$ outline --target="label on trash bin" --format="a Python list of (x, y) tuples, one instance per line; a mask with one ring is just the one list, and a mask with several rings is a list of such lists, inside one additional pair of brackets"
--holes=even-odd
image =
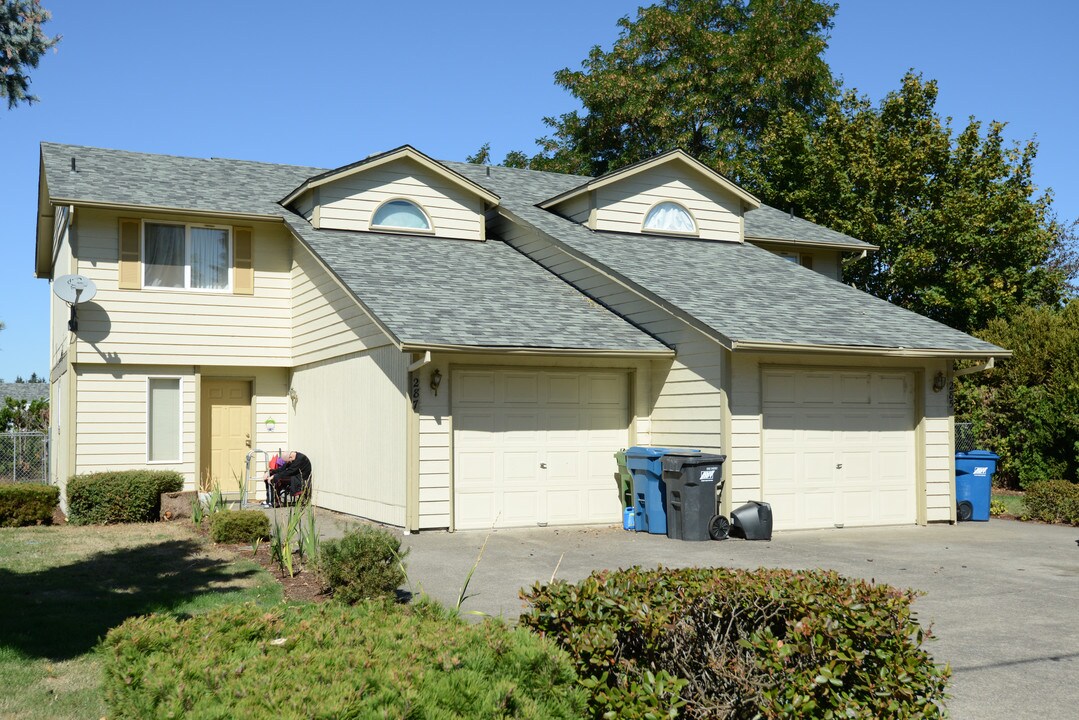
[(719, 468), (709, 468), (701, 471), (700, 474), (700, 481), (714, 481), (715, 474)]
[(988, 472), (988, 466), (984, 467), (975, 467), (973, 475), (977, 477), (985, 477)]

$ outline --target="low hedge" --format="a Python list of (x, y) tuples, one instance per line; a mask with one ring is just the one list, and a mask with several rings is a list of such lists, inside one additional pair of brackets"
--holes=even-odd
[(401, 550), (401, 538), (381, 528), (362, 526), (340, 538), (322, 543), (318, 561), (318, 574), (324, 590), (341, 602), (352, 604), (363, 600), (394, 597), (396, 591), (406, 580), (403, 560), (409, 549)]
[(926, 634), (910, 612), (916, 592), (844, 578), (831, 571), (685, 569), (634, 569), (596, 573), (576, 584), (558, 581), (521, 594), (532, 606), (519, 622), (559, 643), (574, 659), (583, 682), (590, 690), (593, 718), (617, 717), (752, 718), (926, 718), (943, 716), (949, 668), (936, 665), (921, 645)]
[(0, 486), (0, 527), (18, 527), (30, 525), (51, 524), (53, 512), (59, 501), (59, 487), (33, 483), (8, 484), (3, 482)]
[(412, 608), (380, 604), (349, 606), (329, 604), (282, 607), (269, 612), (251, 605), (230, 606), (184, 620), (159, 614), (131, 619), (109, 633), (104, 642), (104, 693), (110, 718), (277, 718), (491, 718), (551, 719), (584, 717), (585, 699), (568, 658), (556, 646), (523, 630), (514, 630), (496, 621), (473, 626), (456, 619), (431, 602)]
[(68, 480), (67, 493), (69, 511), (68, 520), (74, 524), (107, 524), (137, 522), (151, 522), (159, 519), (160, 505), (160, 494), (167, 492), (177, 492), (183, 488), (183, 477), (176, 471), (126, 470), (103, 472), (73, 476)]
[(1024, 496), (1024, 501), (1029, 517), (1049, 523), (1061, 523), (1079, 526), (1079, 485), (1065, 480), (1035, 482), (1029, 485)]
[(210, 537), (214, 542), (231, 544), (250, 543), (260, 539), (268, 539), (270, 535), (270, 529), (269, 518), (263, 513), (257, 510), (221, 511), (211, 516), (210, 531)]

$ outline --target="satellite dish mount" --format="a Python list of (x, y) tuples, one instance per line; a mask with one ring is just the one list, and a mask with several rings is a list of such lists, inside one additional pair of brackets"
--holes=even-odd
[(82, 275), (64, 275), (55, 279), (53, 283), (53, 291), (56, 296), (68, 304), (70, 308), (70, 316), (68, 324), (69, 331), (78, 332), (77, 306), (82, 303), (88, 302), (93, 299), (96, 294), (96, 286), (90, 278)]

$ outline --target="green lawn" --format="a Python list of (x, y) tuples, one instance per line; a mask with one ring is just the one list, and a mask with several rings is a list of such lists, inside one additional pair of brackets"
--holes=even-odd
[(233, 560), (194, 534), (190, 526), (176, 523), (93, 527), (48, 527), (0, 529), (0, 676), (7, 691), (0, 693), (0, 717), (15, 720), (104, 717), (106, 709), (100, 695), (101, 673), (96, 647), (101, 637), (128, 617), (156, 612), (196, 614), (221, 605), (249, 601), (268, 606), (282, 601), (281, 586), (254, 562)]
[(1026, 511), (1026, 507), (1022, 495), (1016, 494), (1003, 494), (993, 493), (990, 500), (1000, 502), (1005, 505), (1007, 514), (1017, 517), (1022, 517)]

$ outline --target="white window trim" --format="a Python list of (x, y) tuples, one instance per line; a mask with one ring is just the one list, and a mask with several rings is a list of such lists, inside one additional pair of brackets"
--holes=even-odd
[[(144, 431), (146, 444), (145, 453), (145, 462), (149, 465), (174, 465), (183, 463), (183, 439), (184, 433), (183, 422), (184, 400), (184, 376), (162, 375), (147, 375), (145, 385), (145, 409), (144, 413), (145, 423)], [(178, 381), (178, 428), (179, 428), (176, 460), (151, 460), (150, 435), (150, 382), (156, 379), (173, 379)]]
[[(157, 220), (152, 219), (142, 219), (140, 227), (140, 267), (142, 289), (154, 292), (188, 292), (222, 294), (232, 294), (234, 282), (234, 239), (232, 226), (203, 223), (190, 223), (162, 220)], [(148, 267), (146, 249), (146, 235), (145, 228), (147, 223), (158, 225), (164, 225), (184, 228), (184, 287), (149, 286), (145, 274)], [(226, 230), (228, 236), (227, 285), (224, 289), (191, 287), (191, 248), (190, 235), (191, 228), (202, 228)]]
[[(641, 230), (642, 234), (651, 234), (666, 235), (686, 237), (699, 237), (700, 231), (699, 225), (693, 213), (681, 203), (672, 199), (663, 199), (653, 204), (644, 214), (641, 223)], [(665, 204), (672, 204), (682, 209), (689, 217), (693, 224), (694, 228), (692, 232), (669, 230), (663, 230), (648, 228), (646, 224), (650, 215), (658, 206)]]
[[(371, 220), (369, 223), (369, 231), (388, 232), (410, 234), (422, 234), (431, 235), (435, 234), (435, 226), (430, 214), (421, 204), (410, 198), (404, 197), (393, 197), (382, 202), (371, 213)], [(397, 226), (378, 225), (374, 224), (374, 219), (383, 206), (393, 202), (406, 202), (415, 207), (419, 210), (426, 220), (428, 225), (428, 229), (416, 228), (408, 228)]]

